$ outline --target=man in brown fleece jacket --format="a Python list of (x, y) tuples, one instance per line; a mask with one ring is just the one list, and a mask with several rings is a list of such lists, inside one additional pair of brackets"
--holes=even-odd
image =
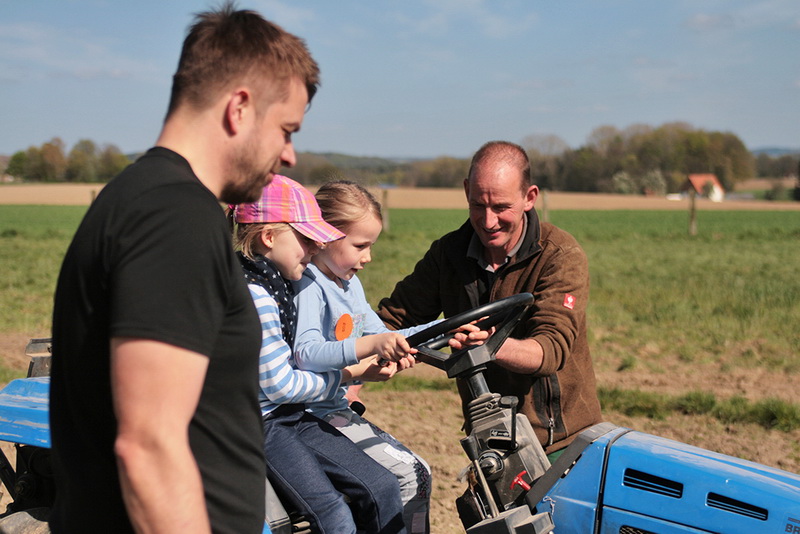
[[(491, 301), (524, 292), (531, 292), (535, 298), (532, 316), (509, 337), (487, 368), (486, 377), (490, 391), (519, 397), (519, 412), (526, 414), (546, 452), (553, 460), (582, 430), (602, 421), (586, 330), (586, 310), (589, 294), (589, 275), (586, 254), (571, 235), (551, 224), (539, 222), (534, 206), (540, 189), (530, 183), (530, 164), (525, 151), (514, 143), (494, 141), (486, 144), (474, 155), (464, 187), (469, 204), (469, 220), (456, 230), (435, 241), (411, 274), (397, 284), (391, 296), (380, 301), (378, 314), (388, 326), (397, 329), (425, 323), (443, 314), (449, 317)], [(471, 400), (465, 384), (459, 384), (463, 405)]]

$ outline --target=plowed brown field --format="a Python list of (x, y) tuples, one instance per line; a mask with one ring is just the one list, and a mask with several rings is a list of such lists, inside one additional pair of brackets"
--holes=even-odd
[[(571, 210), (687, 210), (688, 200), (674, 201), (659, 197), (582, 193), (549, 192), (540, 194), (536, 209)], [(0, 204), (85, 205), (89, 205), (102, 188), (102, 184), (8, 184), (0, 186)], [(406, 188), (376, 189), (371, 190), (381, 202), (390, 208), (451, 209), (467, 208), (464, 193), (462, 189), (421, 188)], [(728, 210), (800, 210), (800, 203), (793, 202), (743, 201), (739, 200), (716, 203), (705, 200), (698, 200), (701, 209)]]

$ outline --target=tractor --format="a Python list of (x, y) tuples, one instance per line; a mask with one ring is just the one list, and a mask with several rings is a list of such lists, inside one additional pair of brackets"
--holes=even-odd
[[(468, 433), (460, 442), (468, 460), (468, 486), (456, 506), (467, 534), (662, 534), (695, 533), (800, 534), (800, 479), (799, 475), (603, 422), (583, 431), (551, 465), (527, 419), (516, 411), (518, 399), (489, 391), (483, 372), (512, 330), (531, 313), (533, 295), (525, 293), (502, 299), (458, 315), (407, 338), (411, 346), (418, 348), (417, 359), (467, 383), (472, 399), (466, 411)], [(12, 381), (0, 393), (0, 440), (13, 443), (16, 450), (16, 469), (0, 454), (0, 477), (12, 501), (0, 521), (0, 534), (47, 534), (45, 519), (54, 494), (48, 452), (49, 340), (31, 340), (26, 351), (32, 358), (27, 378)], [(496, 330), (486, 343), (451, 353), (440, 350), (447, 346), (449, 331), (470, 321)], [(303, 532), (302, 518), (291, 517), (268, 491), (268, 517), (263, 532)]]

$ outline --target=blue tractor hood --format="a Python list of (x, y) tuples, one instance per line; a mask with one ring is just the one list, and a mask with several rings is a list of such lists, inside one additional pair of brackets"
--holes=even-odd
[(800, 533), (800, 476), (795, 474), (652, 435), (617, 427), (585, 447), (577, 461), (551, 488), (542, 504), (554, 505), (554, 522), (559, 533), (600, 533), (639, 532), (677, 533), (681, 532), (766, 533)]

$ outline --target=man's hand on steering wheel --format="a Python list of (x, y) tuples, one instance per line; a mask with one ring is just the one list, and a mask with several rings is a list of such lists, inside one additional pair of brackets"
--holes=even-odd
[(453, 332), (453, 337), (447, 342), (452, 350), (460, 350), (472, 346), (483, 344), (495, 331), (495, 327), (484, 330), (474, 324), (480, 321), (477, 320), (461, 326)]
[[(492, 361), (500, 347), (523, 318), (527, 316), (533, 305), (533, 295), (529, 293), (520, 293), (491, 302), (448, 318), (408, 337), (408, 344), (419, 351), (416, 355), (417, 359), (447, 371), (449, 377), (457, 377)], [(448, 354), (437, 349), (449, 346), (457, 349)]]

